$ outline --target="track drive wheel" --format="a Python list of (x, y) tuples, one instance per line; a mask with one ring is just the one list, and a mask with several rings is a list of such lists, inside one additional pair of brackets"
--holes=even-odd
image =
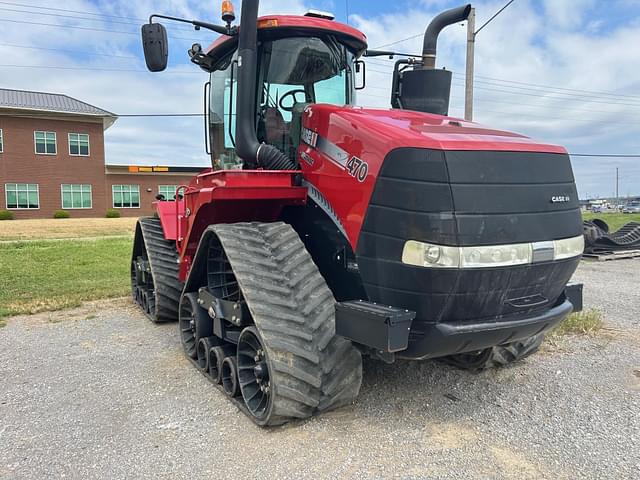
[(358, 393), (362, 378), (362, 366), (361, 355), (348, 340), (335, 335), (334, 298), (295, 230), (289, 224), (279, 223), (244, 223), (212, 226), (213, 234), (209, 247), (213, 251), (222, 250), (234, 277), (232, 282), (225, 270), (227, 286), (236, 282), (241, 294), (249, 309), (254, 325), (243, 329), (239, 338), (237, 362), (239, 374), (238, 382), (246, 406), (252, 419), (259, 425), (278, 425), (295, 418), (306, 418), (316, 413), (353, 403)]
[(213, 333), (212, 321), (204, 309), (200, 307), (197, 301), (197, 293), (188, 293), (183, 295), (180, 302), (179, 317), (179, 324), (181, 342), (187, 356), (194, 359), (197, 357), (197, 349), (199, 340), (211, 336)]
[(444, 362), (462, 369), (474, 371), (480, 371), (495, 367), (503, 367), (523, 359), (531, 355), (537, 351), (544, 339), (544, 334), (542, 333), (516, 342), (489, 348), (476, 352), (472, 352), (453, 355), (442, 358)]

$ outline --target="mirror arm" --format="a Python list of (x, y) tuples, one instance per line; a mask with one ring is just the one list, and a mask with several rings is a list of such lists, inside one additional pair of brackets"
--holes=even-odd
[(222, 26), (200, 21), (196, 20), (188, 20), (177, 17), (167, 16), (159, 14), (154, 14), (149, 17), (149, 23), (153, 23), (153, 18), (160, 18), (168, 20), (191, 24), (197, 29), (204, 28), (215, 32), (224, 35), (232, 36), (237, 35), (238, 31), (237, 27), (235, 26), (230, 27), (226, 26)]

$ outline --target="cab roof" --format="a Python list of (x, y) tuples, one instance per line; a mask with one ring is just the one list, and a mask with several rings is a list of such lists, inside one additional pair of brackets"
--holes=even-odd
[[(367, 38), (362, 32), (348, 25), (324, 18), (309, 16), (279, 15), (266, 15), (258, 18), (258, 40), (297, 36), (309, 36), (321, 34), (332, 34), (352, 52), (357, 56), (361, 55), (367, 47)], [(204, 52), (211, 57), (222, 58), (236, 49), (238, 42), (238, 35), (232, 36), (220, 35)]]

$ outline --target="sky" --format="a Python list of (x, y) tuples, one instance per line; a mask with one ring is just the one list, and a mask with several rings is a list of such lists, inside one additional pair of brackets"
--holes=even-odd
[[(474, 121), (487, 126), (518, 132), (545, 142), (563, 145), (571, 153), (640, 155), (640, 0), (516, 0), (476, 36)], [(196, 41), (206, 46), (217, 37), (212, 31), (195, 31), (187, 25), (166, 23), (169, 32), (170, 60), (168, 69), (161, 73), (146, 72), (138, 29), (151, 12), (219, 23), (219, 1), (183, 0), (69, 0), (53, 3), (42, 0), (0, 1), (0, 87), (63, 93), (118, 114), (202, 113), (202, 89), (208, 75), (189, 62), (186, 50)], [(438, 12), (462, 4), (446, 0), (290, 0), (284, 1), (269, 0), (261, 2), (261, 13), (302, 13), (310, 8), (334, 12), (338, 21), (349, 23), (366, 33), (371, 48), (382, 47), (402, 52), (420, 53), (424, 28)], [(204, 149), (202, 117), (168, 118), (121, 117), (105, 134), (107, 164), (182, 165), (209, 165)], [(615, 195), (616, 167), (619, 170), (619, 196), (640, 195), (640, 158), (573, 157), (572, 161), (580, 198)], [(454, 71), (450, 115), (463, 117), (466, 26), (460, 23), (446, 28), (439, 38), (437, 67)], [(367, 59), (367, 88), (358, 94), (359, 105), (388, 108), (393, 61), (384, 58)], [(507, 0), (475, 2), (477, 27), (490, 18)], [(241, 4), (235, 1), (238, 18)]]

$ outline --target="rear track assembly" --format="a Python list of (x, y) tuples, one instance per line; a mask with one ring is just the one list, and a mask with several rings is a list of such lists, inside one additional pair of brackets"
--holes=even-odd
[(144, 217), (139, 219), (137, 223), (131, 267), (132, 295), (134, 299), (153, 322), (164, 322), (178, 320), (178, 305), (183, 286), (178, 277), (178, 257), (175, 242), (165, 239), (159, 218), (153, 217)]

